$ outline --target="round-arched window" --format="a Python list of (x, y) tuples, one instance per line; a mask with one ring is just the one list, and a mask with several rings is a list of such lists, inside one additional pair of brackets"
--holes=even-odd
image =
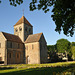
[(16, 28), (15, 31), (16, 32), (19, 30)]
[(23, 28), (19, 27), (19, 31), (22, 31), (22, 29)]
[(29, 34), (31, 31), (31, 29), (29, 29)]
[(27, 31), (27, 27), (26, 26), (25, 31)]

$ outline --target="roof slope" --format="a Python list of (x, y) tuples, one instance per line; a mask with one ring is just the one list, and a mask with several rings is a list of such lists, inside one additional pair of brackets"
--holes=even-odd
[(40, 40), (41, 36), (43, 33), (37, 33), (39, 34), (35, 34), (29, 35), (25, 42), (26, 43), (38, 42)]
[(18, 25), (22, 23), (32, 26), (24, 16), (22, 16), (19, 20), (14, 26)]
[(2, 32), (5, 37), (8, 41), (18, 42), (19, 43), (23, 43), (19, 37), (15, 35), (3, 32)]

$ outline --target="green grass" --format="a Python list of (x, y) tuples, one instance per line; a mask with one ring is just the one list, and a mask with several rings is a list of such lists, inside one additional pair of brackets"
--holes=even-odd
[[(75, 73), (75, 62), (57, 62), (59, 63), (55, 63), (43, 64), (20, 64), (16, 65), (18, 64), (14, 65), (0, 66), (0, 75), (53, 75), (53, 73), (59, 73), (67, 71), (73, 71), (73, 69)], [(11, 67), (12, 69), (10, 69)], [(12, 67), (13, 67), (14, 68), (12, 68)]]

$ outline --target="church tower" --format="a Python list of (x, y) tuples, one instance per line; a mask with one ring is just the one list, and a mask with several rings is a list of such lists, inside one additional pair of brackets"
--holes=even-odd
[(23, 42), (25, 42), (26, 38), (27, 40), (28, 35), (33, 34), (33, 27), (23, 15), (19, 20), (14, 26), (14, 35), (16, 35), (20, 37)]

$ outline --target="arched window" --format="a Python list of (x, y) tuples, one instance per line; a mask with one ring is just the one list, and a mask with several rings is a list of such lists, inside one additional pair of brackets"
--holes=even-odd
[(18, 50), (20, 48), (20, 44), (18, 44)]
[(19, 53), (17, 53), (17, 58), (19, 58)]
[(11, 58), (11, 53), (9, 53), (9, 58)]
[(0, 61), (2, 61), (2, 57), (0, 57)]
[(25, 31), (27, 31), (27, 27), (26, 26)]
[(16, 32), (19, 30), (16, 28), (15, 31)]
[(0, 49), (1, 47), (1, 42), (0, 44)]
[(19, 27), (19, 31), (22, 31), (22, 29), (23, 28)]
[(32, 49), (34, 49), (34, 45), (32, 43)]
[(12, 48), (12, 42), (10, 42), (10, 48)]
[(29, 33), (31, 33), (31, 29), (29, 29)]
[(30, 27), (29, 31), (30, 35), (32, 33), (32, 29)]

